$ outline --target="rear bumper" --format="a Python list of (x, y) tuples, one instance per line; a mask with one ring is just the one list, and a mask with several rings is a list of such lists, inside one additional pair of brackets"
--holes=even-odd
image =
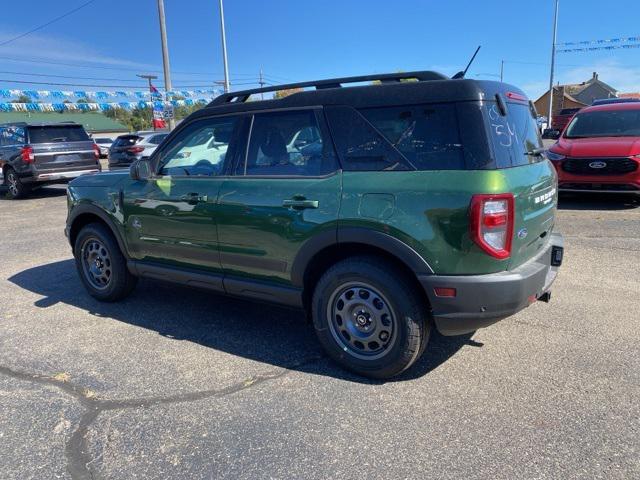
[(85, 174), (94, 173), (98, 173), (102, 170), (95, 168), (94, 169), (76, 170), (71, 171), (57, 172), (37, 173), (33, 178), (33, 182), (44, 182), (66, 180), (70, 180), (78, 177)]
[[(513, 270), (493, 274), (461, 276), (423, 275), (419, 279), (430, 301), (436, 326), (439, 332), (444, 335), (457, 335), (471, 332), (489, 325), (514, 314), (541, 298), (548, 301), (551, 284), (555, 279), (562, 259), (563, 247), (563, 236), (554, 232), (545, 249), (535, 258)], [(456, 297), (439, 297), (434, 294), (435, 287), (456, 289)], [(560, 255), (560, 262), (555, 261), (556, 266), (552, 266), (552, 255)]]

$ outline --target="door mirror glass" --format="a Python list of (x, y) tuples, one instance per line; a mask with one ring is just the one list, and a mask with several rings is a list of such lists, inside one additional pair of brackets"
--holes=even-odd
[(152, 168), (150, 160), (147, 158), (143, 158), (131, 164), (130, 170), (130, 174), (131, 178), (135, 180), (139, 180), (143, 181), (149, 179), (152, 175)]

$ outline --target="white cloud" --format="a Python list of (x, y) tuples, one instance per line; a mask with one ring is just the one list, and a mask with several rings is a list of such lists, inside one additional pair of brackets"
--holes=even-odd
[(597, 72), (600, 80), (608, 84), (620, 92), (640, 92), (640, 67), (624, 65), (614, 60), (600, 61), (587, 66), (573, 68), (562, 72), (558, 79), (562, 83), (580, 83), (588, 80), (592, 78), (593, 72)]
[[(158, 68), (156, 66), (133, 61), (104, 54), (92, 46), (77, 40), (70, 40), (56, 36), (40, 34), (32, 34), (0, 48), (0, 55), (10, 57), (41, 60), (80, 63), (91, 63), (115, 66), (134, 67), (145, 69)], [(1, 31), (0, 36), (0, 43), (17, 35), (15, 32)]]

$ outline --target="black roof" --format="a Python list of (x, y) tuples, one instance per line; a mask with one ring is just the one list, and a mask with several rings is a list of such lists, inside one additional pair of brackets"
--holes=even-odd
[[(215, 108), (215, 113), (231, 113), (271, 109), (329, 105), (348, 105), (358, 108), (377, 106), (460, 101), (469, 101), (493, 98), (498, 93), (505, 94), (509, 92), (525, 95), (519, 88), (504, 83), (492, 81), (464, 79), (451, 79), (437, 72), (421, 71), (411, 72), (351, 77), (287, 84), (264, 88), (231, 92), (217, 97), (204, 108), (194, 113), (194, 117), (210, 115)], [(304, 90), (279, 99), (247, 101), (251, 95), (274, 91), (314, 87), (314, 90)], [(344, 83), (369, 82), (369, 84), (343, 88)], [(372, 84), (373, 80), (381, 83)], [(401, 81), (411, 79), (418, 81)]]

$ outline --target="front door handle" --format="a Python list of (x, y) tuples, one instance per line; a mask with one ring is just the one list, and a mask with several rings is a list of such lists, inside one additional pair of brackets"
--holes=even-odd
[(202, 203), (207, 202), (208, 197), (205, 195), (201, 195), (197, 193), (189, 193), (184, 195), (179, 199), (182, 201), (187, 203), (191, 205), (195, 205), (199, 203)]
[(283, 200), (282, 206), (294, 209), (305, 209), (310, 208), (317, 209), (319, 206), (319, 202), (316, 200), (309, 200), (301, 198), (295, 198), (291, 199)]

